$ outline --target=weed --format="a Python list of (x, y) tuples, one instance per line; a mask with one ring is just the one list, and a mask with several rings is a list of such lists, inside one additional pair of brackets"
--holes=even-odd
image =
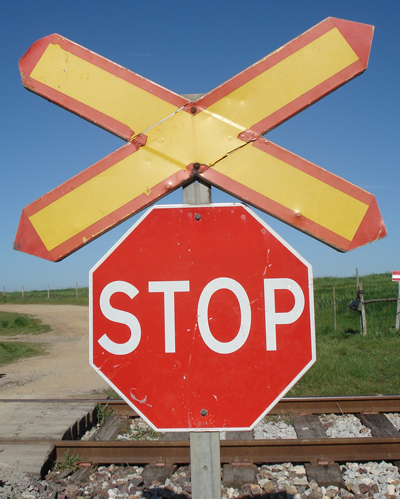
[(135, 440), (159, 440), (162, 436), (163, 434), (152, 429), (153, 428), (147, 427), (149, 428), (140, 428), (134, 431), (134, 433), (132, 439)]
[(115, 410), (114, 408), (108, 406), (108, 402), (105, 406), (103, 406), (99, 403), (96, 408), (97, 410), (97, 419), (99, 424), (102, 425), (114, 414)]
[(62, 462), (56, 463), (55, 464), (55, 469), (61, 472), (67, 469), (76, 470), (78, 469), (77, 463), (79, 462), (79, 455), (75, 456), (70, 455), (69, 449), (64, 455), (64, 459)]
[(294, 426), (294, 415), (292, 411), (288, 411), (290, 412), (283, 412), (279, 414), (275, 415), (267, 415), (263, 418), (263, 422), (266, 423), (272, 422), (275, 423), (282, 423), (282, 422), (288, 425), (289, 426)]
[(113, 400), (120, 399), (120, 397), (115, 391), (110, 388), (103, 391), (103, 392), (109, 399)]

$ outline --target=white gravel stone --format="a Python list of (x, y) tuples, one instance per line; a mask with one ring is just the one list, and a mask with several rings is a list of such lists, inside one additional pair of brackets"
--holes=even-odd
[(386, 413), (385, 415), (397, 430), (400, 430), (400, 414), (394, 413)]
[(400, 474), (397, 467), (389, 463), (383, 461), (379, 463), (375, 462), (361, 463), (363, 464), (353, 463), (347, 463), (341, 466), (342, 473), (346, 486), (351, 483), (359, 486), (362, 484), (366, 485), (370, 487), (375, 484), (378, 488), (379, 492), (374, 494), (374, 499), (378, 499), (382, 495), (386, 494), (398, 496), (400, 495)]
[(86, 433), (82, 436), (81, 440), (88, 441), (89, 441), (92, 436), (96, 434), (100, 427), (100, 424), (96, 424), (98, 425), (85, 432)]
[(272, 422), (268, 422), (263, 419), (254, 429), (254, 439), (296, 439), (297, 437), (296, 433), (293, 426), (289, 425), (282, 421)]
[(320, 415), (319, 418), (323, 426), (328, 437), (335, 438), (343, 438), (366, 437), (371, 437), (371, 430), (365, 427), (355, 415), (351, 414), (342, 415), (332, 414), (327, 415)]
[[(305, 499), (310, 496), (321, 499), (333, 499), (354, 498), (355, 494), (376, 499), (387, 499), (400, 496), (400, 474), (398, 468), (390, 463), (382, 462), (370, 462), (366, 463), (347, 463), (341, 466), (344, 481), (348, 489), (339, 489), (335, 487), (321, 487), (314, 481), (308, 482), (305, 466), (288, 463), (274, 464), (266, 464), (258, 468), (257, 480), (253, 487), (257, 486), (270, 491), (272, 486), (275, 492), (285, 490), (294, 499)], [(112, 499), (132, 497), (137, 498), (148, 497), (146, 491), (138, 490), (131, 484), (129, 494), (120, 490), (125, 484), (136, 479), (140, 482), (144, 467), (132, 466), (121, 476), (118, 466), (112, 465), (107, 467), (101, 466), (94, 472), (89, 484), (81, 487), (78, 495), (85, 497), (93, 497), (88, 490), (97, 486)], [(0, 490), (0, 499), (15, 497), (30, 499), (42, 497), (39, 491), (40, 486), (54, 487), (51, 482), (30, 482), (29, 476), (17, 475), (14, 471), (0, 464), (0, 477), (5, 483)], [(319, 416), (328, 436), (338, 438), (365, 437), (371, 434), (354, 415), (331, 415)], [(254, 433), (255, 439), (273, 439), (296, 438), (295, 429), (281, 419), (267, 417), (256, 426)], [(153, 489), (162, 489), (167, 486), (177, 494), (185, 493), (183, 482), (190, 481), (190, 472), (188, 467), (182, 467), (163, 484), (153, 484)], [(143, 435), (152, 430), (141, 419), (133, 419), (129, 434), (126, 439), (130, 439), (139, 433)], [(234, 499), (243, 494), (242, 490), (222, 487), (222, 498)], [(396, 414), (387, 414), (388, 418), (396, 428), (400, 427), (400, 417)]]
[(129, 428), (122, 433), (118, 435), (117, 440), (123, 441), (136, 440), (148, 440), (152, 441), (161, 440), (162, 434), (154, 431), (145, 421), (140, 418), (133, 418), (130, 423)]

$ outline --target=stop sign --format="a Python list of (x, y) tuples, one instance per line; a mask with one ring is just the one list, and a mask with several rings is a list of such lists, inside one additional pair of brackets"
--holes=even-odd
[(312, 270), (310, 265), (248, 208), (239, 204), (197, 206), (157, 206), (150, 209), (90, 271), (90, 364), (154, 429), (166, 430), (250, 429), (266, 414), (315, 361), (315, 344)]

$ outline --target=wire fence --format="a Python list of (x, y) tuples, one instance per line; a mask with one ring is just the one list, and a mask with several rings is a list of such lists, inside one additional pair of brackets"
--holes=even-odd
[[(399, 290), (398, 283), (392, 281), (390, 272), (385, 274), (372, 274), (361, 278), (362, 284), (362, 294), (358, 293), (360, 283), (356, 277), (342, 278), (326, 277), (314, 279), (315, 317), (317, 334), (336, 334), (337, 332), (354, 333), (367, 332), (373, 334), (385, 334), (396, 330), (396, 317), (398, 313), (397, 301)], [(48, 286), (45, 290), (25, 291), (22, 285), (20, 291), (8, 292), (3, 286), (3, 292), (0, 291), (0, 303), (58, 303), (87, 305), (89, 301), (89, 292), (88, 287), (79, 287), (77, 282), (74, 287), (62, 289), (52, 289)], [(350, 305), (357, 301), (361, 301), (362, 297), (365, 316), (364, 323), (368, 328), (364, 327), (360, 318), (361, 306), (350, 308)]]
[[(396, 329), (396, 325), (398, 290), (398, 283), (392, 282), (391, 273), (384, 274), (374, 274), (362, 277), (362, 293), (358, 293), (361, 282), (357, 281), (357, 276), (348, 278), (318, 278), (314, 279), (315, 297), (315, 310), (317, 334), (333, 334), (337, 332), (352, 333), (362, 333), (366, 330), (372, 334), (386, 334)], [(368, 328), (364, 328), (361, 319), (361, 296), (364, 303), (364, 311), (365, 315), (364, 322)]]
[(51, 289), (49, 285), (47, 285), (47, 289), (39, 290), (25, 291), (23, 284), (20, 291), (7, 291), (4, 285), (0, 296), (0, 303), (28, 303), (58, 302), (62, 303), (77, 301), (83, 302), (88, 301), (88, 287), (79, 287), (77, 282), (74, 287), (61, 289)]

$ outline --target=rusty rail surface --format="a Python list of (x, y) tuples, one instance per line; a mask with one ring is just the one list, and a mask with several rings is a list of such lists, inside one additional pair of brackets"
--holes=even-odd
[[(344, 396), (322, 397), (286, 397), (281, 399), (268, 414), (273, 415), (278, 415), (288, 413), (295, 415), (306, 414), (342, 414), (357, 413), (380, 412), (400, 412), (400, 395), (379, 395), (375, 396)], [(103, 405), (107, 405), (122, 413), (133, 417), (137, 416), (136, 412), (123, 400), (104, 400), (98, 402)]]
[[(268, 414), (277, 415), (285, 413), (293, 413), (294, 415), (305, 414), (339, 414), (385, 412), (400, 412), (400, 395), (396, 394), (392, 395), (343, 396), (319, 397), (283, 397), (277, 404)], [(137, 414), (125, 401), (121, 400), (97, 398), (75, 399), (0, 399), (0, 403), (14, 402), (41, 403), (82, 403), (93, 402), (113, 408), (124, 414), (135, 417)]]
[[(333, 462), (383, 460), (390, 461), (400, 460), (400, 436), (377, 436), (362, 438), (306, 438), (274, 440), (224, 440), (220, 441), (221, 463), (246, 465), (251, 464), (293, 462), (326, 465)], [(53, 443), (52, 461), (63, 462), (66, 452), (71, 456), (79, 456), (80, 461), (96, 464), (155, 464), (161, 466), (165, 464), (185, 464), (190, 462), (190, 441), (114, 441), (100, 442), (71, 440), (53, 441), (49, 439), (37, 438), (17, 440), (0, 438), (0, 443), (19, 444), (37, 444), (47, 442)], [(400, 413), (400, 395), (381, 395), (377, 396), (335, 397), (311, 397), (283, 398), (269, 414), (285, 414), (301, 415), (324, 414), (370, 414), (393, 412)], [(0, 399), (0, 402), (28, 402), (47, 403), (51, 402), (84, 403), (89, 401), (114, 408), (122, 414), (135, 417), (136, 413), (122, 400), (108, 400), (100, 399), (40, 399), (30, 400)]]
[[(325, 465), (335, 462), (343, 462), (352, 461), (356, 462), (381, 460), (392, 461), (400, 459), (400, 438), (389, 437), (383, 438), (350, 438), (336, 439), (330, 438), (306, 440), (300, 439), (274, 440), (220, 441), (221, 464), (238, 464), (242, 465), (251, 464), (292, 462)], [(98, 442), (76, 441), (60, 441), (54, 443), (55, 451), (55, 462), (62, 462), (67, 452), (72, 456), (78, 456), (80, 461), (103, 465), (114, 464), (154, 464), (162, 466), (168, 464), (186, 464), (190, 462), (190, 441), (138, 441)]]

